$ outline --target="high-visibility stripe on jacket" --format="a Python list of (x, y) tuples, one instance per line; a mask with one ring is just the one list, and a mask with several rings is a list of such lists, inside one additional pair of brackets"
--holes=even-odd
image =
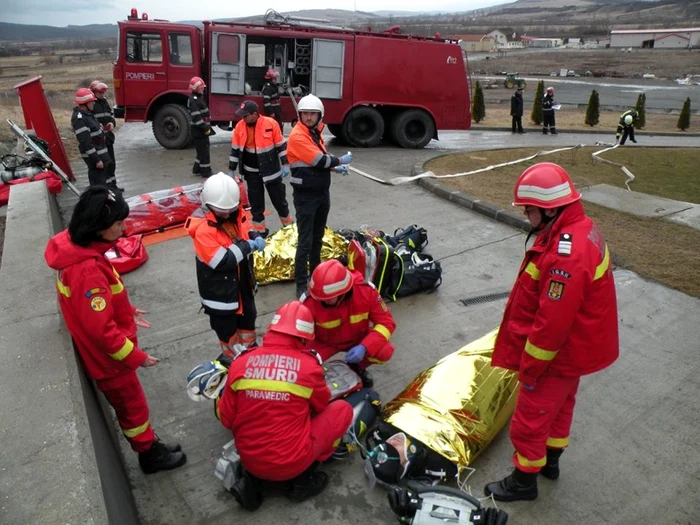
[(137, 329), (134, 319), (135, 308), (130, 303), (127, 292), (119, 275), (103, 254), (115, 243), (94, 243), (87, 247), (80, 247), (71, 242), (68, 231), (64, 230), (50, 239), (45, 251), (45, 258), (49, 266), (57, 272), (56, 286), (60, 307), (68, 330), (72, 336), (87, 373), (91, 378), (98, 381), (119, 378), (138, 368), (146, 358), (146, 354), (138, 348)]
[(287, 143), (282, 134), (279, 125), (274, 119), (260, 115), (254, 126), (255, 148), (246, 147), (248, 136), (248, 127), (244, 120), (240, 120), (236, 125), (232, 138), (232, 145), (229, 160), (229, 170), (235, 172), (241, 162), (244, 173), (260, 173), (264, 182), (269, 182), (282, 176), (282, 167), (288, 165), (287, 152)]
[(628, 125), (623, 121), (627, 115), (636, 115), (636, 110), (627, 110), (621, 114), (618, 126), (616, 132), (616, 139), (619, 139), (622, 133), (626, 127), (634, 127), (634, 119), (632, 125)]
[(106, 162), (110, 161), (106, 144), (106, 139), (100, 124), (94, 116), (89, 112), (75, 105), (71, 119), (71, 124), (79, 144), (79, 149), (81, 156), (89, 165), (93, 165), (100, 161)]
[(280, 97), (278, 87), (277, 85), (270, 82), (266, 82), (261, 91), (263, 99), (263, 108), (266, 116), (274, 116), (275, 110), (279, 109), (280, 103)]
[(240, 299), (242, 281), (254, 286), (252, 251), (248, 242), (250, 226), (246, 214), (239, 208), (235, 224), (235, 233), (217, 222), (216, 217), (210, 212), (203, 213), (199, 211), (187, 219), (185, 227), (192, 238), (195, 250), (197, 280), (201, 303), (207, 314), (228, 314), (241, 313), (242, 303)]
[(227, 383), (217, 407), (217, 412), (223, 425), (232, 431), (242, 462), (254, 475), (267, 480), (278, 481), (287, 480), (299, 473), (298, 463), (304, 461), (310, 456), (313, 443), (311, 437), (311, 415), (323, 410), (329, 403), (331, 393), (326, 384), (323, 370), (316, 358), (304, 348), (304, 344), (294, 337), (269, 331), (264, 337), (262, 346), (244, 352), (233, 361), (228, 374)]
[(396, 323), (388, 307), (374, 286), (365, 282), (363, 276), (357, 271), (351, 270), (354, 283), (351, 294), (345, 298), (336, 307), (326, 307), (306, 293), (303, 297), (303, 304), (310, 309), (315, 320), (315, 339), (308, 344), (312, 349), (315, 342), (325, 343), (344, 350), (361, 343), (367, 348), (367, 354), (370, 359), (385, 345), (392, 335), (396, 328)]
[(544, 372), (573, 377), (592, 373), (611, 365), (619, 355), (618, 325), (616, 293), (609, 250), (596, 224), (586, 216), (580, 201), (566, 207), (548, 230), (540, 233), (534, 245), (528, 250), (509, 298), (495, 345), (492, 361), (493, 365), (519, 371), (520, 381), (533, 386)]
[(187, 103), (187, 106), (190, 112), (191, 118), (191, 129), (193, 136), (203, 137), (207, 132), (211, 130), (211, 125), (209, 124), (210, 116), (209, 108), (201, 94), (195, 93), (191, 93)]
[(312, 129), (300, 122), (291, 131), (288, 142), (288, 154), (292, 173), (290, 179), (290, 183), (295, 191), (310, 192), (324, 192), (329, 189), (331, 182), (331, 174), (330, 169), (339, 165), (341, 161), (338, 157), (328, 154), (321, 134), (324, 127), (322, 123)]
[[(95, 100), (93, 111), (93, 115), (101, 125), (105, 125), (109, 124), (116, 125), (116, 121), (113, 115), (113, 112), (109, 102), (106, 98), (98, 99)], [(113, 131), (105, 131), (106, 144), (109, 145), (114, 144), (115, 138)]]

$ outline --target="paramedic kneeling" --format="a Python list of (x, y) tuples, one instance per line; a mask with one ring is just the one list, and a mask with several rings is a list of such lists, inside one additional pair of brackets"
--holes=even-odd
[(327, 474), (316, 471), (318, 464), (331, 456), (352, 422), (353, 410), (347, 402), (340, 400), (329, 403), (330, 391), (326, 384), (323, 369), (316, 354), (306, 349), (306, 343), (314, 337), (314, 322), (311, 312), (297, 300), (281, 306), (273, 318), (262, 345), (243, 352), (232, 363), (223, 395), (217, 404), (217, 413), (223, 425), (232, 431), (244, 471), (231, 490), (238, 503), (247, 510), (256, 510), (262, 503), (261, 481), (292, 481), (288, 494), (290, 500), (300, 502), (317, 495), (324, 490), (328, 482)]

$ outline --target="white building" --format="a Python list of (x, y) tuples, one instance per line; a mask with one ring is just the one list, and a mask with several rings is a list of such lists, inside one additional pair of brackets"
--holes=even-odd
[(612, 30), (611, 33), (610, 47), (664, 48), (669, 49), (685, 49), (695, 47), (700, 47), (700, 27), (696, 28), (661, 29), (635, 30)]
[(486, 35), (494, 38), (498, 49), (520, 49), (524, 47), (524, 44), (519, 35), (515, 30), (509, 28), (507, 29), (497, 29), (493, 30)]

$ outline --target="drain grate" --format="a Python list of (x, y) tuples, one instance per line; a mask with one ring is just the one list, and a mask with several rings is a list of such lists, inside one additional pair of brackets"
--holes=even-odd
[(462, 305), (466, 307), (474, 305), (481, 304), (506, 299), (510, 296), (510, 290), (505, 292), (501, 292), (482, 295), (463, 299), (458, 300)]

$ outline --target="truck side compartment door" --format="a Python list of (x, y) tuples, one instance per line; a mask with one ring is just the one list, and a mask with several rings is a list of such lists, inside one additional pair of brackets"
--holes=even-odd
[(210, 94), (222, 94), (241, 95), (245, 94), (245, 66), (246, 36), (242, 34), (236, 34), (220, 32), (213, 32), (211, 36), (212, 40), (211, 81), (209, 88)]
[(312, 64), (312, 93), (321, 98), (334, 99), (342, 99), (344, 59), (344, 52), (345, 42), (341, 40), (313, 39)]

